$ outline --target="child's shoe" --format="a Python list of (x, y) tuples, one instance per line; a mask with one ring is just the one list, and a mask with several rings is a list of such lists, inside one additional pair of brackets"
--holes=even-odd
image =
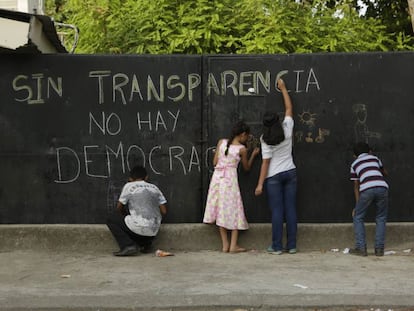
[(273, 246), (269, 246), (267, 249), (267, 252), (270, 254), (277, 255), (281, 255), (283, 252), (280, 250), (275, 250), (271, 247)]
[(365, 247), (365, 249), (355, 248), (349, 250), (349, 254), (360, 256), (367, 256), (367, 251)]

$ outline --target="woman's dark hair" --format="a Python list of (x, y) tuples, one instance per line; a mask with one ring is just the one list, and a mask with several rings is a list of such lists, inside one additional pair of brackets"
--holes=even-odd
[(243, 121), (239, 121), (233, 126), (230, 138), (227, 142), (227, 146), (225, 152), (225, 154), (227, 157), (229, 148), (234, 138), (239, 135), (245, 132), (248, 134), (250, 134), (250, 127)]
[(285, 137), (281, 122), (280, 123), (279, 117), (276, 113), (272, 112), (267, 112), (264, 114), (263, 121), (263, 136), (262, 136), (265, 143), (269, 145), (277, 145), (281, 143), (285, 138)]
[(358, 156), (363, 153), (369, 153), (371, 150), (370, 146), (367, 143), (363, 142), (359, 142), (354, 145), (353, 150), (355, 156)]

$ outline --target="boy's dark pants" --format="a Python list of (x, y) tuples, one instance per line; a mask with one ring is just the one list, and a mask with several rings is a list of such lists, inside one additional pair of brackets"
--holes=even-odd
[(113, 211), (108, 217), (107, 221), (107, 225), (117, 242), (121, 250), (125, 248), (125, 247), (138, 245), (140, 247), (150, 247), (154, 238), (153, 236), (142, 236), (135, 233), (130, 230), (126, 225), (124, 220), (125, 216), (118, 211)]

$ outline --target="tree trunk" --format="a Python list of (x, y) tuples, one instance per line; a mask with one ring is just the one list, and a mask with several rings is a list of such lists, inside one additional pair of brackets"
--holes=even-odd
[(414, 33), (414, 0), (407, 0), (408, 2), (409, 10), (411, 17), (411, 19), (413, 30)]

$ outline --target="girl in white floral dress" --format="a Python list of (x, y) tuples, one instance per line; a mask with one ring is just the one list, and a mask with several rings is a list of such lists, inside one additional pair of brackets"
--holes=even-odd
[[(245, 215), (238, 181), (237, 168), (240, 161), (243, 167), (246, 171), (250, 170), (253, 162), (260, 150), (256, 147), (248, 158), (248, 151), (244, 144), (247, 142), (250, 132), (250, 127), (240, 120), (233, 128), (231, 138), (219, 140), (214, 157), (213, 163), (215, 167), (210, 183), (203, 222), (211, 224), (215, 223), (218, 226), (222, 242), (222, 251), (234, 253), (246, 251), (237, 245), (238, 236), (238, 230), (244, 230), (248, 229), (248, 225)], [(228, 235), (228, 230), (231, 230), (231, 238), (229, 244)]]

